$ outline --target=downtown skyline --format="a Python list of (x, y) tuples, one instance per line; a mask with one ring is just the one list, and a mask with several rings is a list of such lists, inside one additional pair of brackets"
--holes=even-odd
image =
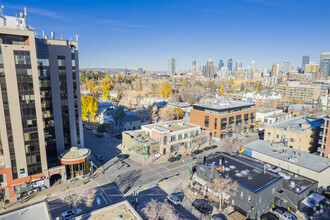
[[(175, 57), (177, 65), (177, 70), (185, 70), (191, 67), (191, 61), (195, 60), (202, 65), (211, 59), (217, 64), (220, 58), (225, 61), (231, 58), (235, 61), (240, 59), (245, 67), (254, 59), (257, 64), (257, 68), (271, 67), (274, 62), (281, 64), (285, 61), (289, 61), (294, 68), (301, 66), (301, 60), (303, 55), (310, 55), (312, 62), (320, 63), (320, 53), (329, 51), (330, 47), (326, 45), (328, 35), (330, 31), (323, 28), (330, 20), (326, 13), (330, 3), (322, 1), (289, 1), (236, 0), (228, 2), (208, 0), (204, 1), (168, 1), (160, 2), (146, 1), (96, 2), (91, 5), (86, 1), (80, 1), (79, 5), (64, 1), (59, 1), (54, 5), (40, 1), (24, 1), (18, 0), (13, 4), (2, 2), (6, 14), (15, 15), (18, 8), (27, 7), (30, 26), (37, 27), (36, 31), (41, 37), (42, 31), (41, 27), (45, 27), (45, 33), (50, 36), (50, 32), (54, 30), (56, 40), (63, 34), (63, 39), (68, 39), (77, 33), (79, 37), (81, 68), (120, 68), (137, 69), (141, 67), (145, 69), (166, 71), (168, 57)], [(320, 29), (325, 30), (320, 34), (316, 34)]]

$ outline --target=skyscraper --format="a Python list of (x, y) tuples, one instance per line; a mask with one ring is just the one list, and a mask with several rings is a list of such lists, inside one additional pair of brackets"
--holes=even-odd
[(250, 64), (250, 68), (252, 73), (255, 73), (256, 69), (256, 61), (251, 61)]
[[(61, 173), (63, 181), (70, 175), (70, 170), (66, 170), (66, 165), (58, 166), (58, 155), (72, 146), (84, 146), (81, 116), (79, 68), (78, 61), (78, 42), (61, 40), (35, 38), (34, 31), (28, 28), (26, 18), (26, 12), (18, 17), (5, 16), (0, 18), (7, 22), (0, 22), (0, 85), (1, 89), (0, 108), (0, 174), (2, 187), (5, 191), (5, 198), (13, 198), (19, 194), (31, 190), (35, 185), (42, 186), (49, 186), (52, 167), (57, 166), (56, 172)], [(71, 172), (72, 177), (76, 176)]]
[(232, 58), (230, 58), (227, 63), (227, 67), (229, 71), (232, 71), (233, 69), (233, 62)]
[(192, 71), (194, 74), (197, 70), (197, 63), (194, 59), (192, 62)]
[(283, 62), (282, 67), (282, 73), (284, 74), (288, 74), (291, 70), (291, 66), (290, 62), (286, 61), (287, 62)]
[(144, 68), (138, 68), (138, 71), (141, 76), (144, 72), (143, 69)]
[(329, 77), (330, 75), (330, 52), (323, 52), (322, 54), (321, 52), (320, 65), (320, 70), (323, 74), (323, 77)]
[(205, 78), (214, 78), (214, 67), (213, 62), (210, 58), (207, 62), (207, 65), (205, 66), (203, 66), (203, 74)]
[(279, 64), (273, 64), (272, 67), (271, 72), (271, 76), (279, 76)]
[(224, 64), (223, 60), (220, 59), (219, 62), (219, 72), (223, 66), (224, 68)]
[(175, 75), (176, 71), (176, 66), (175, 59), (173, 57), (169, 57), (168, 60), (168, 72), (167, 70), (168, 75), (173, 76)]
[(302, 59), (302, 65), (301, 68), (303, 74), (305, 70), (305, 65), (310, 63), (310, 56), (306, 55), (307, 56), (303, 56)]
[(235, 64), (235, 71), (236, 71), (240, 68), (242, 68), (242, 61), (236, 61)]

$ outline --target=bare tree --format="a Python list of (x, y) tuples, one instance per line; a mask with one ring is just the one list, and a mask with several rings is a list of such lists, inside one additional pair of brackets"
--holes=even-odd
[(175, 213), (175, 209), (171, 205), (167, 203), (159, 202), (153, 199), (151, 199), (151, 201), (147, 203), (147, 205), (142, 209), (142, 213), (145, 215), (148, 220), (165, 220), (169, 219), (174, 220), (180, 220), (179, 216)]
[(227, 153), (231, 154), (229, 153), (237, 152), (239, 150), (243, 143), (243, 141), (242, 137), (240, 137), (236, 136), (232, 138), (228, 138), (221, 140), (219, 145), (223, 152)]
[(212, 180), (214, 181), (208, 182), (206, 186), (212, 190), (215, 194), (218, 194), (219, 198), (219, 209), (221, 212), (222, 208), (222, 198), (224, 194), (233, 195), (235, 195), (238, 189), (238, 185), (236, 181), (231, 180), (227, 175), (227, 177), (223, 177), (220, 175), (217, 176), (217, 177)]
[(57, 198), (66, 203), (72, 208), (76, 208), (78, 206), (84, 203), (87, 207), (91, 207), (95, 198), (96, 194), (96, 190), (94, 189), (90, 189), (86, 187), (82, 186), (76, 186), (74, 187), (69, 187), (57, 195)]

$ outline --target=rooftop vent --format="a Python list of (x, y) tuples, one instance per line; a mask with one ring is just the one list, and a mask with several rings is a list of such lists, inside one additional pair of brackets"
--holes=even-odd
[(240, 177), (244, 176), (240, 173), (236, 173), (235, 176)]
[(179, 127), (180, 126), (184, 126), (186, 124), (183, 122), (178, 122)]
[(169, 128), (171, 126), (168, 124), (164, 124), (164, 127)]

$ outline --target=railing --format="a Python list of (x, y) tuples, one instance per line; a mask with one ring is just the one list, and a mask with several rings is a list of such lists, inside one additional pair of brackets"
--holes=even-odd
[(320, 152), (324, 153), (325, 151), (325, 149), (320, 147), (318, 147), (317, 151)]

